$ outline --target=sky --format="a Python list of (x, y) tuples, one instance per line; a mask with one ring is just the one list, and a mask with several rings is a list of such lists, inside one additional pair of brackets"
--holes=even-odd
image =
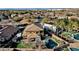
[(79, 5), (79, 0), (0, 0), (0, 8), (62, 8), (67, 7), (65, 8), (70, 7), (71, 8), (72, 7), (76, 7), (74, 8), (78, 7), (79, 7), (78, 3)]

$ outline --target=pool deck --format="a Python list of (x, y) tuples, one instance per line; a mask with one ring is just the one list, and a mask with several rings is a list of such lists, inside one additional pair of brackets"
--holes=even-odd
[(73, 48), (79, 48), (79, 42), (74, 42), (76, 43), (70, 43), (70, 46), (68, 47)]
[(52, 34), (52, 38), (53, 37), (63, 42), (67, 43), (69, 42), (67, 42), (63, 39), (54, 34)]
[[(69, 47), (72, 48), (79, 48), (79, 41), (74, 41), (74, 43), (69, 43)], [(59, 40), (63, 41), (67, 43), (66, 41), (59, 37), (54, 34), (51, 35)]]

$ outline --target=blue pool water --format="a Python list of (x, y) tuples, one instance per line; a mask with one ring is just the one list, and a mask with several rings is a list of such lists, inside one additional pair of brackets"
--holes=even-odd
[(75, 34), (74, 37), (76, 40), (79, 40), (79, 34)]
[(79, 48), (70, 48), (72, 52), (73, 51), (79, 51)]
[(49, 39), (47, 43), (46, 42), (46, 47), (50, 49), (51, 49), (57, 46), (57, 43)]

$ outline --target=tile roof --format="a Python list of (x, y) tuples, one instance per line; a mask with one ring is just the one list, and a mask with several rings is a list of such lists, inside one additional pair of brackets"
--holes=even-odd
[(31, 38), (36, 38), (37, 36), (37, 34), (33, 33), (34, 34), (30, 34), (26, 37), (30, 39)]
[(7, 25), (2, 29), (0, 30), (1, 34), (0, 35), (1, 37), (6, 39), (7, 41), (10, 37), (11, 39), (12, 34), (13, 36), (15, 32), (16, 34), (17, 30), (14, 26), (8, 25)]
[(42, 28), (41, 24), (38, 23), (36, 24), (37, 23), (29, 25), (25, 28), (25, 31), (42, 31), (43, 30), (43, 26)]
[(31, 22), (27, 22), (30, 20), (28, 19), (24, 19), (20, 21), (20, 24), (29, 24)]

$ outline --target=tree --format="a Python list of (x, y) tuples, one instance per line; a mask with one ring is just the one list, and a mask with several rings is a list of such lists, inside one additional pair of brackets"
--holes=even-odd
[(77, 20), (73, 21), (74, 20), (69, 20), (69, 23), (66, 27), (68, 31), (69, 31), (77, 30), (78, 26), (79, 28)]
[(61, 28), (64, 29), (65, 28), (65, 24), (64, 19), (57, 19), (55, 23), (56, 26)]
[(43, 20), (42, 18), (42, 23), (47, 23), (48, 22), (48, 18), (44, 18)]

